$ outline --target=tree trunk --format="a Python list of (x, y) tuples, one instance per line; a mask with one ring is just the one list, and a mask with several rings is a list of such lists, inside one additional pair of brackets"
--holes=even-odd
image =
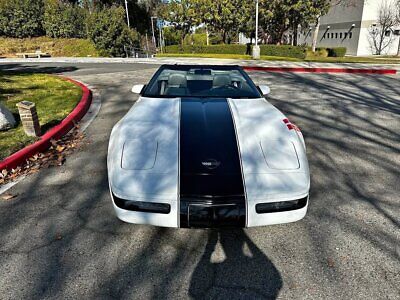
[(298, 45), (298, 26), (296, 25), (294, 25), (293, 32), (293, 45), (296, 46)]
[(399, 35), (399, 40), (398, 47), (397, 56), (400, 56), (400, 37)]
[(387, 30), (383, 30), (386, 28), (382, 28), (380, 35), (379, 45), (377, 51), (377, 55), (381, 55), (382, 53), (383, 44), (385, 36), (385, 31)]
[(312, 44), (312, 51), (315, 52), (316, 50), (316, 48), (318, 36), (320, 24), (320, 16), (318, 16), (314, 31), (313, 35)]
[(186, 36), (186, 33), (184, 32), (182, 32), (181, 39), (181, 47), (185, 46), (184, 45), (184, 41)]

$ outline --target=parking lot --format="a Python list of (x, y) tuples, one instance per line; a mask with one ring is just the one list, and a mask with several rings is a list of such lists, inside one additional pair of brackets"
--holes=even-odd
[(399, 299), (400, 287), (400, 76), (340, 74), (267, 73), (248, 72), (256, 83), (268, 84), (271, 88), (270, 101), (288, 116), (291, 121), (300, 127), (305, 137), (311, 172), (311, 194), (309, 211), (305, 219), (296, 223), (239, 230), (206, 230), (170, 229), (122, 223), (114, 216), (109, 194), (106, 167), (108, 140), (112, 127), (128, 110), (138, 97), (129, 91), (133, 84), (147, 82), (158, 66), (145, 64), (2, 64), (0, 70), (20, 70), (64, 74), (96, 87), (101, 96), (102, 107), (97, 117), (86, 131), (86, 145), (69, 157), (63, 166), (43, 170), (21, 181), (8, 191), (18, 196), (8, 201), (0, 201), (0, 299), (90, 298), (103, 299), (137, 298), (320, 299)]

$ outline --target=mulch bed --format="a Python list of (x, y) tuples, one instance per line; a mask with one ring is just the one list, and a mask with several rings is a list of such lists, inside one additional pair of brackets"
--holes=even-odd
[(37, 172), (43, 168), (62, 166), (65, 162), (67, 155), (80, 148), (83, 144), (84, 134), (79, 130), (79, 126), (77, 124), (69, 133), (59, 140), (51, 140), (51, 147), (46, 151), (42, 153), (38, 153), (31, 157), (22, 165), (8, 172), (6, 169), (0, 171), (0, 185), (14, 181), (19, 177), (29, 175)]

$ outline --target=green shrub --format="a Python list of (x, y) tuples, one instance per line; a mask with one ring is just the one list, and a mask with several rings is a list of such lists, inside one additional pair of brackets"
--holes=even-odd
[(188, 35), (186, 36), (184, 41), (185, 45), (206, 45), (207, 43), (207, 38), (205, 33), (196, 33), (194, 34)]
[(19, 52), (31, 52), (37, 50), (50, 53), (51, 56), (72, 57), (80, 57), (91, 56), (95, 57), (100, 55), (99, 51), (96, 50), (94, 44), (90, 40), (84, 39), (59, 39), (43, 37), (19, 39), (13, 38), (0, 38), (0, 56), (5, 56), (10, 57), (14, 56)]
[(347, 51), (347, 48), (343, 47), (336, 47), (332, 48), (327, 48), (329, 58), (330, 57), (344, 57)]
[(79, 6), (66, 3), (55, 0), (47, 0), (43, 21), (43, 26), (48, 37), (59, 38), (80, 38), (86, 36), (85, 28), (86, 10)]
[(202, 45), (184, 45), (183, 47), (180, 45), (172, 45), (166, 47), (166, 53), (192, 53), (215, 54), (245, 54), (246, 50), (246, 45), (229, 45), (221, 44), (219, 45), (208, 45), (210, 46)]
[(316, 51), (314, 52), (312, 52), (311, 47), (309, 47), (306, 53), (306, 57), (311, 58), (317, 58), (324, 57), (322, 58), (328, 57), (328, 53), (329, 55), (327, 48), (322, 47), (316, 48)]
[(110, 7), (91, 13), (87, 19), (88, 32), (88, 36), (95, 45), (97, 50), (101, 51), (101, 53), (113, 56), (118, 56), (120, 57), (125, 55), (124, 46), (139, 46), (139, 36), (137, 32), (128, 28), (125, 22), (125, 10), (121, 7)]
[[(166, 46), (166, 53), (191, 53), (214, 54), (237, 54), (244, 55), (246, 52), (246, 45), (230, 44), (222, 44), (218, 45), (188, 45), (182, 46), (178, 45)], [(303, 59), (306, 55), (306, 47), (283, 45), (260, 45), (261, 55), (266, 56), (275, 56), (288, 57), (299, 58)]]
[(329, 53), (327, 49), (325, 48), (317, 48), (316, 51), (316, 55), (319, 57), (328, 57)]
[(181, 41), (181, 32), (180, 32), (173, 27), (171, 26), (167, 26), (169, 27), (164, 27), (163, 32), (166, 45), (178, 45)]
[(260, 48), (261, 55), (270, 56), (290, 57), (295, 58), (304, 59), (306, 56), (306, 48), (301, 46), (281, 45), (261, 45)]
[(42, 20), (44, 4), (42, 0), (0, 0), (0, 36), (12, 37), (19, 38), (39, 36), (43, 34)]

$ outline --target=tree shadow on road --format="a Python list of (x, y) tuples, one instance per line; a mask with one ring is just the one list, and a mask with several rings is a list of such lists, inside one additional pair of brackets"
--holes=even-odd
[[(251, 240), (243, 230), (231, 230), (210, 230), (206, 247), (203, 254), (192, 275), (189, 290), (189, 295), (195, 299), (213, 298), (238, 299), (236, 298), (267, 299), (275, 299), (282, 286), (282, 279), (279, 272), (274, 265), (268, 258)], [(217, 250), (218, 241), (226, 258), (222, 261), (216, 261), (213, 258), (213, 252)]]

